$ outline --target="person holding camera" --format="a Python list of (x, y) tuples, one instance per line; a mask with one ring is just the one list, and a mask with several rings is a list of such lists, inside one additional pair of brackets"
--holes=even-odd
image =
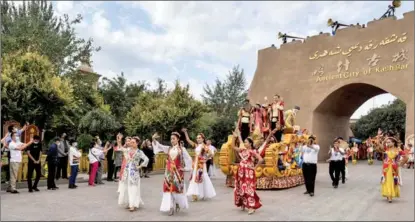
[(100, 158), (101, 157), (106, 153), (109, 148), (109, 143), (107, 142), (104, 149), (101, 149), (101, 141), (97, 138), (95, 138), (91, 144), (88, 156), (90, 164), (89, 184), (89, 186), (95, 186), (95, 180), (97, 175), (98, 169), (101, 163)]
[(315, 181), (317, 172), (317, 165), (318, 155), (320, 148), (320, 146), (316, 144), (316, 137), (312, 135), (310, 136), (309, 136), (307, 144), (302, 147), (303, 155), (303, 162), (302, 167), (303, 175), (305, 183), (306, 191), (304, 194), (309, 194), (310, 196), (314, 196), (315, 185)]

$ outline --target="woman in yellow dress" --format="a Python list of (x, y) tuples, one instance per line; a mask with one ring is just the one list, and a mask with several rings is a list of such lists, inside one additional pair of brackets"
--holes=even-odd
[[(386, 140), (386, 146), (382, 151), (384, 156), (383, 161), (383, 167), (381, 181), (381, 190), (382, 196), (387, 198), (388, 202), (391, 203), (393, 198), (400, 197), (400, 186), (401, 184), (399, 174), (399, 169), (400, 165), (404, 164), (408, 159), (408, 158), (403, 151), (400, 151), (397, 139), (389, 136)], [(398, 161), (403, 157), (401, 162)]]

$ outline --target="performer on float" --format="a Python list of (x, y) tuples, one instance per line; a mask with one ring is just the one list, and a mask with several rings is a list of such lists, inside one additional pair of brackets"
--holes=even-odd
[(359, 150), (355, 141), (353, 144), (353, 146), (351, 150), (352, 154), (351, 152), (352, 156), (352, 163), (354, 166), (357, 162), (357, 155)]
[(279, 128), (279, 129), (274, 135), (277, 140), (277, 142), (281, 142), (282, 133), (282, 129), (284, 125), (284, 103), (282, 99), (278, 94), (274, 95), (274, 102), (272, 103), (269, 111), (270, 115), (270, 122), (271, 130), (273, 130), (277, 128)]
[[(385, 142), (386, 148), (378, 150), (384, 154), (384, 157), (382, 169), (381, 186), (381, 190), (382, 196), (387, 198), (388, 202), (391, 203), (393, 198), (400, 197), (400, 187), (401, 183), (399, 173), (399, 167), (403, 165), (408, 159), (404, 152), (399, 150), (398, 143), (397, 139), (393, 137), (388, 137)], [(399, 161), (401, 156), (403, 156), (403, 160)]]
[(368, 164), (371, 165), (373, 164), (373, 150), (374, 152), (372, 138), (370, 137), (366, 140), (367, 150), (367, 154)]
[(296, 106), (292, 109), (288, 110), (284, 112), (284, 118), (285, 128), (284, 132), (289, 133), (294, 133), (295, 124), (295, 120), (297, 112), (301, 109), (300, 108), (299, 106)]
[[(256, 192), (256, 180), (255, 169), (258, 165), (262, 163), (263, 159), (258, 153), (253, 150), (254, 149), (253, 140), (250, 138), (245, 139), (245, 141), (242, 140), (241, 134), (237, 127), (233, 135), (233, 142), (232, 140), (233, 149), (238, 152), (241, 158), (237, 172), (235, 176), (234, 201), (235, 205), (242, 208), (242, 210), (248, 209), (248, 214), (253, 214), (257, 208), (258, 209), (262, 206), (261, 202)], [(238, 149), (235, 145), (236, 139), (238, 139), (240, 145)], [(255, 159), (258, 159), (258, 162), (256, 166), (254, 165)]]
[(199, 199), (212, 198), (216, 196), (216, 193), (212, 183), (208, 174), (207, 166), (206, 165), (206, 161), (213, 156), (213, 154), (210, 149), (210, 148), (206, 143), (206, 139), (203, 133), (199, 133), (196, 138), (197, 144), (192, 141), (189, 137), (186, 129), (185, 128), (181, 130), (185, 135), (186, 141), (193, 147), (195, 147), (195, 157), (193, 163), (193, 167), (190, 179), (189, 187), (187, 191), (187, 196), (192, 196), (192, 201), (196, 201)]
[(170, 216), (177, 212), (181, 209), (188, 209), (188, 201), (186, 195), (186, 189), (184, 183), (184, 171), (191, 170), (192, 160), (186, 149), (180, 146), (180, 134), (177, 132), (173, 132), (170, 138), (171, 146), (162, 145), (157, 141), (159, 137), (157, 133), (152, 136), (152, 141), (153, 149), (155, 153), (163, 152), (167, 154), (167, 158), (163, 184), (163, 194), (161, 206), (159, 211), (165, 212), (169, 212)]
[(139, 206), (144, 204), (141, 198), (141, 194), (140, 185), (141, 187), (140, 170), (148, 165), (149, 159), (144, 154), (138, 147), (140, 143), (140, 139), (138, 137), (134, 137), (130, 142), (130, 148), (124, 148), (121, 141), (123, 136), (119, 133), (117, 136), (117, 150), (122, 151), (126, 159), (126, 165), (123, 171), (123, 175), (119, 183), (119, 195), (118, 204), (123, 206), (125, 205), (132, 212), (139, 208)]
[(247, 138), (250, 134), (252, 130), (251, 125), (251, 107), (249, 103), (249, 102), (248, 98), (245, 102), (244, 106), (238, 111), (238, 126), (243, 138)]
[(268, 110), (268, 106), (267, 104), (263, 104), (261, 108), (262, 120), (262, 126), (261, 130), (264, 138), (268, 137), (269, 133), (270, 133), (269, 122)]
[(268, 146), (276, 142), (276, 140), (274, 136), (273, 137), (274, 133), (279, 129), (274, 129), (267, 137), (260, 147), (254, 151), (256, 151), (263, 159), (265, 156), (265, 151)]
[(256, 105), (253, 109), (253, 131), (257, 133), (259, 135), (263, 136), (262, 127), (263, 129), (263, 124), (262, 120), (263, 120), (262, 116), (262, 112), (261, 109), (262, 109), (260, 104), (256, 104)]

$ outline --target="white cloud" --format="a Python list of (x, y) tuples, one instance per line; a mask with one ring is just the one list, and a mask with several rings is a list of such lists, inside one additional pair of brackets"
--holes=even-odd
[[(374, 18), (380, 17), (387, 8), (388, 2), (381, 1), (353, 2), (320, 2), (316, 1), (300, 2), (287, 1), (245, 2), (179, 2), (157, 1), (147, 2), (140, 1), (134, 2), (66, 2), (56, 1), (58, 14), (68, 13), (72, 18), (80, 13), (86, 18), (82, 25), (77, 26), (78, 33), (85, 38), (93, 37), (97, 45), (102, 46), (102, 51), (93, 55), (94, 69), (107, 77), (124, 71), (127, 77), (133, 81), (140, 80), (147, 80), (153, 84), (157, 77), (164, 79), (171, 85), (176, 78), (190, 84), (192, 92), (198, 99), (203, 91), (204, 80), (209, 79), (211, 84), (216, 78), (223, 78), (233, 66), (239, 64), (244, 69), (249, 83), (253, 77), (257, 60), (257, 50), (274, 44), (278, 46), (281, 42), (275, 38), (279, 31), (293, 35), (305, 37), (318, 34), (320, 31), (331, 32), (326, 23), (329, 17), (344, 23), (366, 23)], [(413, 10), (414, 2), (402, 2), (402, 7), (397, 9), (397, 15), (401, 16), (402, 12)], [(366, 107), (357, 111), (358, 115), (365, 113)], [(382, 97), (381, 101), (386, 101), (387, 97)]]

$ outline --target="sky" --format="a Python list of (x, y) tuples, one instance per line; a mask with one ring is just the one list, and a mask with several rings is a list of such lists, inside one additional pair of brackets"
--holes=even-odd
[[(68, 14), (72, 19), (78, 14), (83, 15), (84, 21), (75, 27), (78, 34), (84, 38), (92, 37), (96, 45), (101, 46), (102, 50), (94, 55), (92, 68), (98, 73), (110, 79), (123, 72), (130, 82), (145, 80), (154, 87), (157, 78), (163, 78), (171, 88), (176, 79), (189, 86), (194, 97), (200, 99), (205, 84), (212, 84), (217, 78), (223, 80), (232, 67), (239, 64), (245, 71), (248, 87), (252, 79), (256, 68), (258, 50), (274, 44), (278, 47), (282, 42), (275, 37), (280, 30), (295, 36), (313, 36), (321, 31), (330, 32), (331, 28), (326, 25), (329, 18), (340, 22), (354, 24), (358, 23), (363, 24), (381, 16), (387, 9), (389, 1), (363, 1), (347, 2), (335, 1), (331, 2), (299, 1), (284, 2), (280, 1), (250, 2), (246, 1), (184, 2), (104, 1), (54, 1), (56, 11), (59, 15)], [(352, 118), (357, 118), (367, 113), (370, 109), (392, 101), (395, 97), (389, 94), (384, 94), (367, 101), (353, 114)], [(402, 2), (402, 6), (396, 10), (397, 17), (401, 18), (403, 13), (414, 10), (414, 1)]]

